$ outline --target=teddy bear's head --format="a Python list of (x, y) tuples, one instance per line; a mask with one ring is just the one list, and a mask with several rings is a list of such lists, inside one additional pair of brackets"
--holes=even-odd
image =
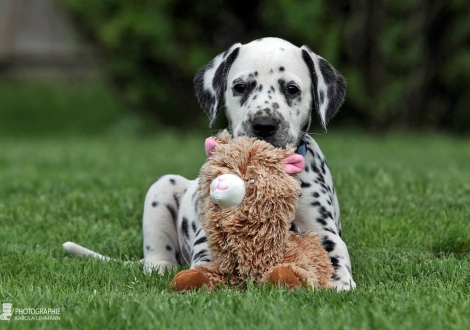
[[(300, 190), (300, 182), (294, 175), (304, 170), (304, 160), (302, 156), (294, 153), (294, 148), (280, 149), (275, 147), (264, 141), (246, 137), (231, 139), (229, 133), (225, 131), (214, 138), (207, 138), (205, 144), (206, 153), (209, 158), (200, 171), (199, 193), (201, 202), (201, 211), (206, 215), (208, 211), (212, 216), (217, 215), (212, 222), (216, 222), (218, 230), (243, 226), (268, 221), (278, 225), (282, 222), (282, 228), (289, 226), (295, 215), (295, 209)], [(203, 226), (207, 226), (206, 219), (202, 216)]]

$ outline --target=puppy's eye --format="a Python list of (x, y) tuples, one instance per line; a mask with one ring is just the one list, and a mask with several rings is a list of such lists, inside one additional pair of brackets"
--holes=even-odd
[(246, 181), (250, 184), (254, 184), (255, 182), (256, 181), (252, 178), (251, 178)]
[(244, 93), (246, 91), (246, 87), (245, 84), (244, 84), (238, 83), (240, 84), (237, 84), (232, 88), (236, 91), (240, 93)]
[(286, 93), (288, 94), (292, 94), (290, 95), (296, 94), (300, 91), (298, 87), (294, 85), (288, 85), (286, 88)]

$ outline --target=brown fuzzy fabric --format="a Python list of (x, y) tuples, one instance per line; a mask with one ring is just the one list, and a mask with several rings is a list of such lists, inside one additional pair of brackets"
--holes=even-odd
[[(200, 219), (207, 236), (208, 244), (215, 262), (204, 266), (197, 266), (196, 269), (204, 273), (210, 281), (208, 288), (217, 288), (219, 284), (227, 284), (231, 286), (244, 286), (247, 279), (257, 283), (282, 281), (277, 272), (273, 274), (274, 269), (284, 267), (291, 271), (302, 283), (312, 287), (329, 288), (333, 267), (327, 253), (320, 245), (317, 236), (311, 233), (299, 235), (289, 231), (290, 225), (295, 216), (296, 206), (301, 187), (297, 178), (285, 172), (282, 160), (295, 152), (293, 148), (282, 149), (276, 148), (266, 142), (246, 137), (231, 139), (229, 133), (225, 131), (215, 137), (219, 143), (209, 160), (202, 167), (199, 177)], [(246, 194), (242, 203), (234, 209), (220, 207), (213, 202), (210, 196), (210, 184), (217, 176), (229, 173), (236, 174), (245, 181)], [(254, 183), (250, 183), (250, 179), (254, 179)]]

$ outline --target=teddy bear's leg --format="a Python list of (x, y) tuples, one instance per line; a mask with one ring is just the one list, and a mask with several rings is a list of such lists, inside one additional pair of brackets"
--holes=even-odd
[(286, 286), (292, 289), (301, 286), (302, 284), (300, 280), (297, 277), (288, 267), (282, 266), (278, 266), (273, 269), (266, 279), (266, 282), (271, 283), (276, 285), (279, 284), (282, 286)]
[(201, 271), (197, 269), (189, 269), (177, 273), (173, 279), (170, 284), (170, 288), (171, 292), (187, 291), (194, 290), (198, 290), (204, 286), (209, 287), (210, 283), (209, 278)]

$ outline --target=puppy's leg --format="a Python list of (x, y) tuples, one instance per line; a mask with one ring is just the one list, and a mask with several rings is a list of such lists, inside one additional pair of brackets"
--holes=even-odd
[(298, 175), (302, 185), (302, 189), (301, 196), (298, 202), (296, 216), (294, 223), (302, 234), (311, 231), (319, 236), (322, 247), (327, 251), (334, 268), (335, 272), (331, 280), (331, 285), (338, 290), (349, 290), (356, 287), (352, 275), (350, 259), (347, 247), (341, 236), (341, 227), (339, 206), (333, 182), (332, 176), (325, 158), (318, 145), (310, 136), (307, 136), (306, 145), (307, 152), (305, 156), (305, 160), (306, 166), (304, 171)]
[(144, 272), (149, 273), (154, 269), (161, 273), (178, 265), (181, 261), (181, 250), (179, 245), (176, 225), (180, 201), (191, 181), (177, 175), (165, 175), (151, 186), (146, 196), (144, 208), (143, 221)]

